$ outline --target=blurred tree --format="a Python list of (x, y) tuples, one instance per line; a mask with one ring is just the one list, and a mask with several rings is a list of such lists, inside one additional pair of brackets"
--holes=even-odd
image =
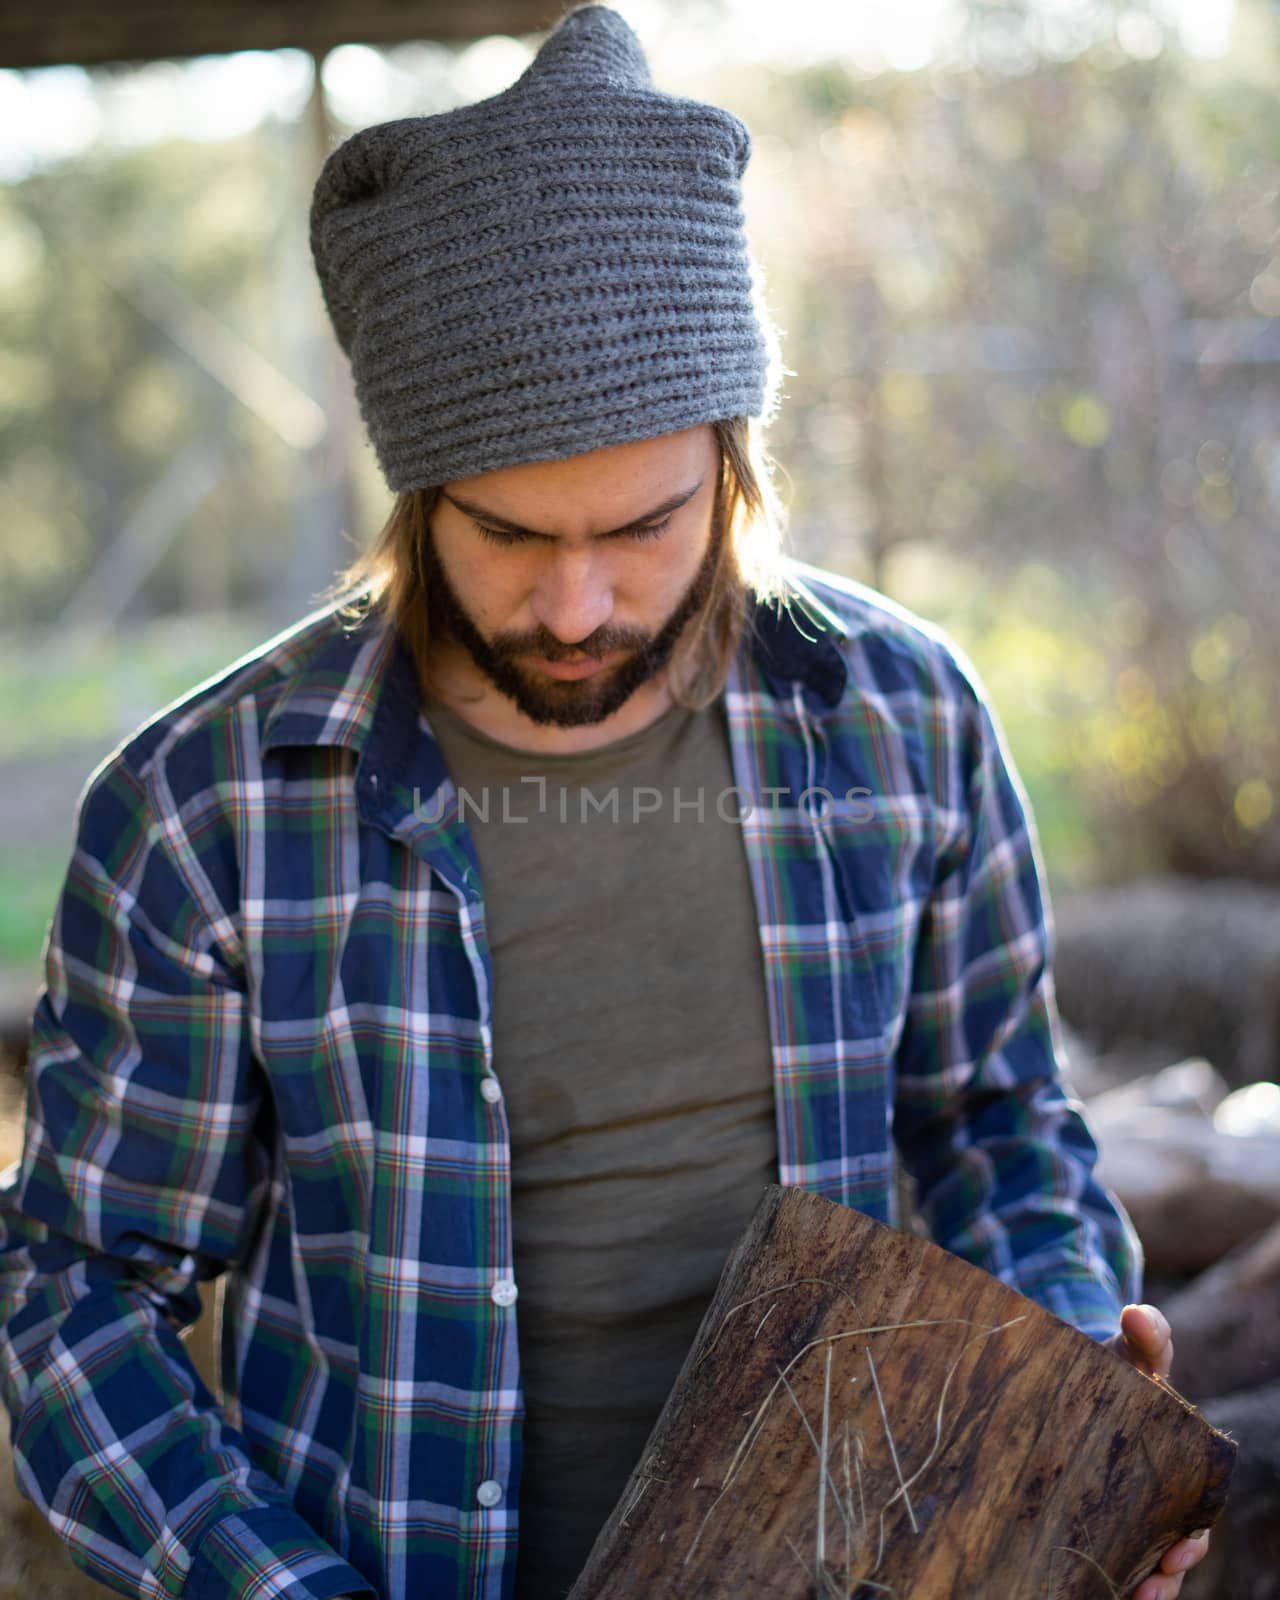
[(838, 66), (735, 83), (736, 101), (762, 135), (752, 212), (793, 375), (774, 441), (792, 482), (795, 536), (805, 554), (849, 571), (947, 623), (967, 641), (1005, 711), (1050, 837), (1074, 850), (1079, 870), (1129, 873), (1145, 868), (1280, 878), (1280, 636), (1275, 625), (1280, 583), (1280, 328), (1280, 161), (1274, 113), (1275, 23), (1248, 12), (1255, 52), (1247, 65), (1198, 63), (1178, 53), (1149, 16), (1121, 31), (1144, 59), (1105, 41), (1065, 61), (1048, 61), (1009, 42), (1039, 14), (973, 7), (973, 30), (1000, 28), (1002, 64), (901, 75), (856, 73)]
[[(4, 352), (0, 385), (0, 467), (7, 513), (0, 525), (0, 624), (51, 624), (78, 593), (101, 554), (185, 449), (211, 445), (235, 465), (193, 505), (176, 496), (168, 518), (169, 549), (158, 554), (132, 613), (135, 619), (179, 610), (261, 605), (287, 541), (297, 453), (311, 441), (306, 422), (288, 412), (288, 379), (256, 353), (277, 348), (271, 267), (282, 237), (305, 213), (309, 184), (294, 127), (268, 122), (246, 137), (217, 143), (175, 142), (107, 153), (0, 189), (0, 347)], [(221, 550), (221, 563), (202, 562), (205, 580), (194, 593), (191, 551)], [(297, 394), (294, 408), (313, 404)]]

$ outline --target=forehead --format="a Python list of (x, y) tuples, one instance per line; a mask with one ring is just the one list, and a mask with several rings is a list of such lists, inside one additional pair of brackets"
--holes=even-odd
[(475, 503), (500, 516), (535, 527), (553, 528), (569, 533), (590, 531), (597, 526), (608, 527), (645, 514), (664, 500), (703, 481), (706, 487), (719, 460), (714, 434), (709, 424), (673, 434), (602, 448), (560, 460), (522, 464), (449, 482), (445, 491)]

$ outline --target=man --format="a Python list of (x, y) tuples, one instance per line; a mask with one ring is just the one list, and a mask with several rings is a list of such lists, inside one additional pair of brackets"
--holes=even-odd
[[(1022, 795), (972, 672), (940, 634), (869, 592), (780, 561), (753, 423), (768, 410), (771, 347), (753, 295), (738, 190), (750, 143), (735, 117), (654, 91), (638, 43), (615, 13), (594, 6), (570, 15), (512, 90), (472, 108), (367, 130), (333, 154), (317, 185), (311, 227), (317, 269), (396, 508), (344, 597), (149, 723), (90, 780), (34, 1024), (27, 1140), (0, 1212), (0, 1362), (22, 1483), (88, 1570), (120, 1593), (211, 1600), (551, 1596), (567, 1590), (639, 1452), (763, 1183), (801, 1184), (891, 1221), (896, 1140), (935, 1236), (1151, 1371), (1169, 1368), (1168, 1324), (1138, 1305), (1140, 1252), (1128, 1220), (1091, 1175), (1097, 1148), (1060, 1084), (1038, 855)], [(196, 1283), (226, 1272), (220, 1406), (197, 1378), (178, 1335), (197, 1315)], [(1181, 1577), (1154, 1576), (1139, 1600), (1175, 1595)], [(1203, 1553), (1198, 1539), (1174, 1546), (1162, 1566)]]

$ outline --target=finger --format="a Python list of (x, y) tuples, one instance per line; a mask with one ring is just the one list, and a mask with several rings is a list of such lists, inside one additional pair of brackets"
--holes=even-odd
[(1147, 1303), (1126, 1305), (1121, 1314), (1121, 1328), (1127, 1340), (1137, 1346), (1144, 1354), (1157, 1355), (1167, 1343), (1171, 1335), (1171, 1330), (1167, 1320), (1158, 1308)]
[(1125, 1307), (1121, 1316), (1121, 1332), (1139, 1362), (1149, 1367), (1154, 1375), (1167, 1376), (1171, 1370), (1173, 1353), (1171, 1329), (1167, 1320), (1157, 1307), (1145, 1303)]
[(1200, 1562), (1207, 1552), (1209, 1543), (1208, 1530), (1200, 1530), (1194, 1534), (1170, 1547), (1161, 1557), (1161, 1570), (1166, 1573), (1175, 1573), (1186, 1570)]
[(1134, 1592), (1133, 1600), (1176, 1600), (1182, 1585), (1182, 1575), (1174, 1577), (1168, 1576), (1150, 1577), (1144, 1580)]
[(1143, 1307), (1125, 1307), (1121, 1315), (1120, 1338), (1123, 1348), (1121, 1353), (1133, 1364), (1149, 1374), (1153, 1374), (1156, 1353), (1152, 1348), (1154, 1341), (1154, 1332)]

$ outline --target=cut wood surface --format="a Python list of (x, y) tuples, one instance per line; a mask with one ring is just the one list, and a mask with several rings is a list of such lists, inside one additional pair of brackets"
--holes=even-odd
[(1067, 1600), (1128, 1595), (1176, 1539), (1214, 1522), (1224, 1503), (1236, 1445), (1178, 1395), (986, 1273), (928, 1242), (808, 1192), (770, 1185), (726, 1265), (703, 1325), (622, 1498), (600, 1535), (570, 1600), (619, 1600), (625, 1596), (735, 1597), (766, 1593), (774, 1600), (834, 1596), (923, 1600)]

